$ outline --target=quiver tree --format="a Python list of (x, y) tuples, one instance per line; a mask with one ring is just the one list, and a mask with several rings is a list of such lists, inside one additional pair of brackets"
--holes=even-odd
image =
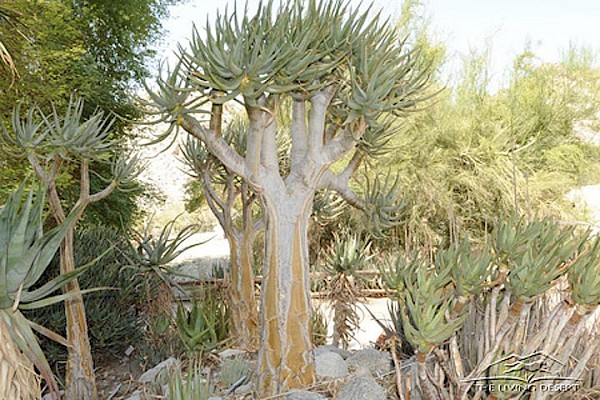
[[(101, 111), (86, 119), (82, 118), (84, 101), (71, 99), (64, 116), (59, 115), (55, 109), (48, 115), (35, 108), (30, 109), (26, 115), (22, 115), (19, 105), (15, 109), (12, 120), (12, 133), (3, 126), (1, 137), (13, 157), (25, 157), (46, 189), (51, 213), (58, 224), (63, 224), (69, 214), (72, 220), (62, 242), (60, 249), (60, 274), (71, 274), (75, 269), (73, 242), (75, 225), (83, 215), (88, 205), (106, 198), (121, 184), (127, 184), (135, 175), (136, 158), (127, 159), (121, 149), (121, 144), (111, 136), (112, 119), (105, 117)], [(72, 294), (65, 303), (68, 355), (66, 382), (66, 398), (81, 400), (98, 398), (84, 306), (78, 283), (75, 278), (64, 287), (64, 291)], [(79, 170), (79, 196), (70, 206), (70, 212), (65, 209), (69, 206), (65, 198), (59, 192), (58, 181), (63, 174), (72, 172)], [(112, 162), (111, 176), (102, 190), (92, 193), (90, 164), (94, 162)]]
[[(255, 351), (258, 347), (258, 306), (255, 298), (254, 279), (254, 244), (257, 234), (264, 229), (264, 220), (257, 209), (258, 198), (250, 189), (248, 183), (237, 176), (210, 153), (205, 144), (194, 137), (189, 137), (182, 147), (182, 153), (193, 177), (199, 181), (208, 205), (224, 232), (230, 247), (230, 273), (229, 292), (232, 323), (238, 346), (249, 351)], [(223, 136), (226, 142), (240, 154), (244, 154), (246, 125), (240, 120), (235, 120), (225, 130)], [(211, 125), (216, 132), (221, 132), (220, 114), (212, 116)]]
[[(389, 196), (370, 196), (374, 206), (366, 205), (366, 198), (350, 190), (349, 181), (367, 156), (378, 156), (396, 130), (390, 129), (391, 117), (413, 110), (422, 99), (428, 80), (428, 69), (423, 64), (418, 52), (409, 49), (395, 34), (391, 25), (358, 10), (352, 10), (342, 1), (326, 2), (292, 0), (275, 8), (271, 2), (260, 5), (254, 17), (235, 12), (217, 16), (214, 24), (208, 23), (204, 37), (195, 31), (188, 50), (181, 50), (180, 61), (175, 69), (159, 80), (157, 90), (150, 90), (151, 107), (174, 127), (180, 127), (203, 142), (206, 147), (225, 167), (245, 181), (260, 199), (266, 219), (265, 248), (260, 319), (261, 327), (257, 388), (260, 396), (277, 393), (290, 388), (309, 386), (315, 379), (310, 330), (310, 308), (307, 230), (316, 190), (323, 189), (338, 191), (351, 205), (372, 211), (384, 227), (394, 215), (390, 212)], [(213, 127), (204, 125), (197, 116), (207, 112), (203, 105), (210, 104), (212, 116), (229, 100), (243, 103), (248, 120), (245, 154), (240, 154)], [(291, 98), (289, 170), (280, 168), (276, 138), (278, 129), (277, 106), (285, 98)], [(331, 168), (335, 162), (346, 163), (336, 168), (336, 174)]]

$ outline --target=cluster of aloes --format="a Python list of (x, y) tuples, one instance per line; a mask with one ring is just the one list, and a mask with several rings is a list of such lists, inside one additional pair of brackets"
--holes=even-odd
[[(397, 303), (395, 319), (397, 333), (410, 343), (419, 362), (419, 384), (424, 397), (433, 399), (453, 393), (467, 396), (477, 378), (504, 356), (512, 354), (533, 354), (542, 351), (554, 360), (551, 364), (553, 373), (563, 373), (578, 342), (585, 334), (583, 327), (587, 318), (600, 302), (600, 285), (598, 256), (600, 239), (588, 240), (588, 232), (579, 232), (572, 226), (561, 225), (549, 219), (536, 220), (527, 223), (514, 219), (498, 223), (489, 243), (475, 250), (467, 239), (458, 245), (437, 252), (432, 261), (415, 255), (409, 262), (399, 257), (394, 268), (384, 271), (385, 282)], [(527, 323), (533, 315), (532, 307), (535, 301), (544, 301), (543, 297), (566, 273), (571, 285), (571, 299), (575, 307), (560, 301), (552, 312), (555, 326), (551, 327), (549, 321), (535, 326)], [(486, 310), (481, 324), (468, 327), (469, 345), (457, 340), (468, 318), (472, 319), (477, 307), (467, 308), (468, 304), (477, 304)], [(431, 379), (426, 361), (431, 353), (435, 353), (437, 361), (446, 370), (445, 385)], [(586, 362), (598, 344), (587, 350), (571, 373), (581, 375)], [(475, 360), (466, 355), (468, 345), (480, 348)], [(503, 371), (503, 365), (497, 365), (495, 370)], [(498, 298), (502, 298), (501, 304), (497, 303)], [(464, 371), (470, 365), (472, 370)]]

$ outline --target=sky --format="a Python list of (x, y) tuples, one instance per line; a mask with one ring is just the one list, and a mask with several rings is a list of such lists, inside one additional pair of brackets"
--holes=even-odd
[[(570, 43), (592, 47), (597, 51), (600, 59), (600, 0), (423, 0), (425, 14), (429, 17), (431, 30), (435, 36), (443, 41), (447, 48), (450, 68), (456, 65), (462, 54), (467, 54), (471, 48), (483, 49), (487, 39), (491, 44), (492, 81), (494, 85), (500, 85), (507, 77), (507, 72), (515, 55), (520, 54), (528, 43), (541, 62), (558, 62)], [(177, 42), (186, 43), (191, 36), (193, 22), (202, 29), (205, 25), (207, 18), (212, 19), (218, 10), (223, 11), (226, 5), (233, 6), (236, 1), (240, 8), (245, 4), (245, 0), (189, 0), (185, 3), (172, 7), (171, 17), (165, 24), (168, 34), (166, 42), (160, 51), (162, 55), (167, 56), (175, 51)], [(383, 14), (396, 20), (400, 11), (400, 0), (374, 0), (374, 9), (381, 9)], [(259, 0), (248, 0), (249, 10), (254, 10)], [(356, 0), (351, 0), (351, 4), (361, 4)], [(369, 0), (365, 0), (361, 3), (369, 4)]]

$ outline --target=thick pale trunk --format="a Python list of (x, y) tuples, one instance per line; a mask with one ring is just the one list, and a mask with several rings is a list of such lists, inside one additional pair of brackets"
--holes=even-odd
[[(71, 345), (68, 349), (68, 357), (66, 379), (66, 400), (98, 400), (92, 356), (89, 340), (83, 298), (80, 294), (69, 300), (65, 301), (67, 339)], [(74, 270), (75, 266), (73, 247), (73, 230), (69, 230), (60, 248), (60, 269), (63, 274)], [(77, 292), (81, 289), (76, 279), (68, 283), (65, 288), (65, 292)]]
[(308, 275), (309, 270), (308, 261), (307, 228), (312, 204), (312, 197), (296, 198), (287, 196), (273, 201), (266, 197), (267, 224), (265, 264), (263, 274), (261, 305), (261, 347), (259, 353), (257, 392), (260, 397), (278, 394), (289, 389), (307, 387), (315, 383), (315, 374), (310, 324), (311, 311)]
[(228, 234), (228, 239), (230, 247), (231, 281), (231, 286), (229, 290), (230, 296), (231, 314), (233, 325), (233, 330), (237, 338), (237, 345), (245, 350), (252, 352), (257, 350), (259, 341), (258, 328), (258, 309), (254, 291), (253, 254), (253, 242), (251, 233), (245, 231), (237, 237)]

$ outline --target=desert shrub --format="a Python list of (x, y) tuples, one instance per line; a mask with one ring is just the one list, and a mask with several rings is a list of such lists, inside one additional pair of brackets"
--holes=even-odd
[[(126, 236), (112, 228), (99, 225), (77, 231), (75, 239), (75, 259), (78, 265), (83, 265), (91, 261), (104, 252), (108, 251), (104, 257), (79, 278), (81, 288), (109, 287), (112, 289), (91, 293), (84, 298), (91, 347), (95, 353), (120, 354), (131, 344), (135, 346), (143, 337), (138, 318), (139, 305), (144, 302), (143, 277), (136, 275), (135, 270), (125, 267), (131, 263), (130, 250)], [(33, 321), (63, 335), (65, 331), (65, 320), (64, 307), (61, 303), (36, 311), (28, 312)], [(41, 338), (49, 360), (56, 362), (66, 359), (66, 348), (45, 338)], [(58, 260), (55, 260), (48, 272), (53, 277), (59, 272)]]
[(240, 384), (240, 382), (248, 381), (252, 372), (252, 366), (249, 361), (248, 361), (242, 357), (234, 357), (232, 358), (227, 358), (222, 361), (219, 370), (219, 377), (221, 382), (225, 388), (229, 388), (236, 384)]

